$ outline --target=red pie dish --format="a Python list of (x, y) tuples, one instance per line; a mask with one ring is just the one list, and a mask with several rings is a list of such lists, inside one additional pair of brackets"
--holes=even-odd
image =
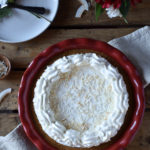
[(34, 85), (37, 79), (37, 77), (40, 73), (42, 69), (46, 67), (50, 62), (65, 54), (69, 55), (71, 51), (76, 51), (76, 53), (85, 53), (91, 51), (95, 53), (99, 53), (106, 58), (111, 61), (114, 65), (118, 66), (123, 72), (126, 79), (127, 77), (126, 83), (128, 84), (131, 95), (129, 102), (129, 110), (123, 125), (120, 130), (115, 137), (113, 137), (111, 141), (105, 144), (103, 144), (97, 147), (88, 148), (86, 149), (93, 150), (121, 150), (127, 147), (127, 145), (131, 142), (141, 123), (143, 117), (145, 105), (144, 95), (144, 91), (142, 82), (136, 69), (123, 53), (111, 46), (104, 42), (94, 40), (90, 39), (81, 38), (79, 39), (71, 39), (60, 42), (48, 48), (42, 52), (33, 60), (24, 73), (21, 82), (19, 92), (18, 106), (20, 118), (25, 132), (28, 137), (38, 149), (43, 150), (68, 150), (83, 149), (81, 148), (71, 148), (63, 146), (53, 141), (51, 142), (41, 129), (38, 124), (35, 117), (32, 106), (32, 100)]

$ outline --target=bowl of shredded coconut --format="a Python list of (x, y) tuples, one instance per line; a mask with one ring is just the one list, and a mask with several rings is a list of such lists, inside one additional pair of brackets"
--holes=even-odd
[(5, 56), (1, 54), (0, 55), (0, 80), (5, 78), (5, 77), (9, 75), (7, 74), (9, 74), (11, 69), (11, 65), (9, 59)]

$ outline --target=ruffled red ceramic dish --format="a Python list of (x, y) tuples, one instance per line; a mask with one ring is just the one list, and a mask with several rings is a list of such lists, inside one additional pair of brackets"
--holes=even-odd
[(121, 138), (107, 148), (107, 150), (121, 150), (125, 148), (130, 142), (134, 136), (141, 122), (143, 116), (145, 103), (144, 100), (144, 92), (142, 82), (136, 70), (136, 69), (127, 58), (125, 55), (116, 49), (104, 42), (94, 40), (90, 39), (86, 39), (82, 38), (83, 39), (71, 39), (63, 41), (48, 48), (39, 54), (31, 63), (23, 75), (19, 91), (19, 113), (22, 124), (25, 131), (30, 140), (36, 145), (38, 149), (43, 150), (55, 150), (57, 149), (53, 147), (45, 140), (44, 140), (41, 136), (36, 130), (30, 114), (29, 103), (30, 103), (29, 94), (30, 89), (31, 91), (31, 86), (35, 76), (39, 71), (41, 67), (42, 67), (51, 59), (62, 52), (73, 49), (91, 49), (96, 51), (101, 52), (115, 60), (122, 68), (127, 74), (128, 75), (130, 80), (131, 80), (132, 87), (134, 88), (134, 95), (135, 107), (132, 118), (133, 118), (129, 126), (124, 133)]

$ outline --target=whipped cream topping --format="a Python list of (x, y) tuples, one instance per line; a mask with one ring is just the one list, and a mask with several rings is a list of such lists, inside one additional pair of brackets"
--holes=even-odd
[(117, 69), (113, 66), (105, 59), (93, 53), (87, 53), (85, 54), (79, 54), (71, 55), (61, 58), (57, 60), (52, 64), (47, 67), (44, 72), (38, 80), (35, 87), (34, 92), (33, 104), (35, 113), (44, 132), (50, 137), (59, 143), (67, 146), (76, 147), (89, 147), (96, 146), (100, 144), (108, 141), (114, 136), (115, 136), (122, 125), (124, 121), (125, 116), (128, 109), (128, 94), (125, 83), (122, 76)]

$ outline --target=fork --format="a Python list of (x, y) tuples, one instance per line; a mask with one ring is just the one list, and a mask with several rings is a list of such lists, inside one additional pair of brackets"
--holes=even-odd
[(29, 6), (25, 6), (19, 5), (15, 3), (12, 3), (8, 2), (7, 5), (9, 8), (16, 8), (25, 10), (39, 14), (45, 14), (46, 13), (46, 9), (43, 7), (37, 7)]

